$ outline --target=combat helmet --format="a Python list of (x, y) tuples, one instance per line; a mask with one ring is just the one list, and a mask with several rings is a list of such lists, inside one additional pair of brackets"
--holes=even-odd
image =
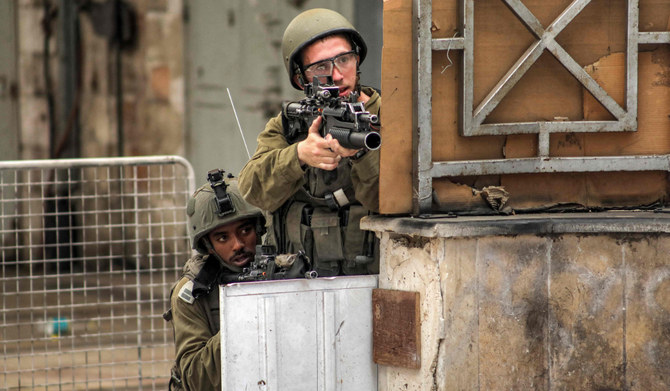
[(303, 12), (295, 17), (289, 24), (284, 32), (282, 43), (282, 52), (284, 63), (293, 87), (297, 89), (301, 89), (300, 85), (295, 82), (293, 75), (301, 73), (299, 56), (301, 51), (307, 46), (318, 39), (335, 34), (343, 34), (348, 36), (359, 56), (361, 64), (367, 55), (367, 47), (361, 35), (346, 18), (337, 12), (328, 9), (318, 8), (314, 8)]
[(217, 227), (244, 219), (257, 218), (256, 230), (259, 241), (265, 230), (265, 219), (261, 210), (245, 201), (242, 197), (237, 184), (237, 180), (231, 177), (223, 179), (224, 170), (213, 170), (208, 173), (209, 182), (197, 189), (187, 202), (188, 230), (192, 248), (204, 255), (208, 253), (208, 249), (202, 238)]

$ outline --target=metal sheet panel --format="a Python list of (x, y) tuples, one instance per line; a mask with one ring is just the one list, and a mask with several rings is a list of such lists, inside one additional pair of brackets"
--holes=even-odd
[(377, 276), (348, 276), (343, 277), (243, 283), (220, 286), (221, 322), (222, 379), (223, 390), (303, 390), (307, 391), (324, 390), (377, 390), (377, 365), (372, 362), (372, 310), (371, 297), (372, 289), (377, 287)]

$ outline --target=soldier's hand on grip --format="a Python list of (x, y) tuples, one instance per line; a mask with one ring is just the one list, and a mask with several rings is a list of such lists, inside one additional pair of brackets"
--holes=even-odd
[(336, 169), (342, 157), (332, 149), (330, 142), (322, 137), (318, 131), (322, 123), (322, 119), (319, 115), (312, 123), (309, 129), (307, 138), (297, 144), (299, 163), (329, 171)]

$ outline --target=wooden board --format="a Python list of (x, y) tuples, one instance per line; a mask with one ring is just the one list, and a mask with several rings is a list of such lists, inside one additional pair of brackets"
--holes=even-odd
[[(558, 134), (551, 137), (550, 156), (624, 156), (666, 154), (670, 152), (670, 48), (661, 46), (650, 52), (641, 52), (639, 56), (638, 79), (638, 130), (634, 132), (603, 133), (595, 134)], [(570, 202), (592, 207), (597, 206), (609, 207), (631, 205), (645, 205), (668, 197), (668, 181), (666, 172), (613, 172), (615, 173), (575, 174), (512, 175), (502, 178), (502, 183), (508, 192), (515, 195), (510, 201), (513, 206), (519, 208)], [(625, 53), (613, 53), (586, 67), (587, 71), (621, 106), (625, 108)], [(582, 91), (584, 118), (588, 120), (612, 120), (611, 115), (587, 91)], [(508, 150), (512, 153), (525, 154), (529, 146), (522, 144), (518, 135), (515, 144), (508, 143)]]
[[(436, 199), (450, 210), (467, 210), (479, 202), (473, 198), (470, 187), (480, 189), (485, 185), (502, 185), (510, 194), (509, 205), (518, 210), (544, 207), (562, 203), (572, 203), (592, 207), (637, 206), (667, 199), (669, 182), (665, 172), (633, 173), (543, 174), (497, 176), (486, 178), (444, 178), (433, 181)], [(412, 0), (385, 0), (384, 5), (384, 43), (382, 64), (383, 130), (384, 144), (381, 151), (380, 184), (380, 211), (385, 214), (410, 213), (412, 208)], [(667, 45), (641, 45), (639, 58), (638, 131), (624, 134), (553, 134), (550, 139), (550, 156), (623, 156), (670, 153), (670, 90)], [(462, 137), (459, 126), (461, 65), (461, 52), (433, 52), (432, 151), (434, 161), (537, 157), (537, 135)], [(613, 119), (551, 54), (545, 52), (487, 118), (488, 123), (553, 120), (558, 116), (574, 120)], [(623, 66), (617, 58), (620, 53), (625, 53), (627, 1), (622, 0), (592, 2), (557, 36), (557, 42), (619, 102), (623, 102)], [(499, 0), (479, 0), (475, 2), (474, 103), (478, 104), (535, 39)], [(667, 31), (670, 17), (670, 1), (640, 0), (640, 31)], [(459, 24), (457, 0), (435, 2), (433, 9), (433, 38), (453, 37)], [(523, 0), (525, 4), (545, 27), (570, 4), (572, 0)]]

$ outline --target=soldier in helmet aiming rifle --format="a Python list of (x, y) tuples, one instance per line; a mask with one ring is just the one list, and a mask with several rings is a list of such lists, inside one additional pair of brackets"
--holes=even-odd
[(272, 230), (267, 234), (280, 252), (293, 253), (303, 250), (314, 264), (319, 276), (378, 273), (378, 244), (373, 234), (359, 230), (359, 222), (362, 217), (378, 210), (379, 145), (381, 141), (377, 124), (382, 99), (376, 89), (359, 85), (359, 66), (366, 57), (367, 47), (362, 37), (346, 18), (334, 11), (326, 9), (310, 9), (296, 16), (286, 28), (282, 42), (283, 60), (293, 87), (311, 93), (325, 84), (328, 89), (327, 95), (345, 101), (340, 107), (355, 107), (352, 128), (358, 127), (360, 118), (372, 119), (373, 146), (352, 145), (339, 141), (329, 132), (322, 132), (328, 118), (323, 113), (302, 126), (294, 120), (304, 106), (310, 108), (307, 114), (317, 111), (308, 102), (283, 106), (297, 108), (290, 112), (286, 110), (270, 120), (258, 138), (258, 149), (240, 173), (239, 183), (242, 194), (248, 202), (272, 213)]

